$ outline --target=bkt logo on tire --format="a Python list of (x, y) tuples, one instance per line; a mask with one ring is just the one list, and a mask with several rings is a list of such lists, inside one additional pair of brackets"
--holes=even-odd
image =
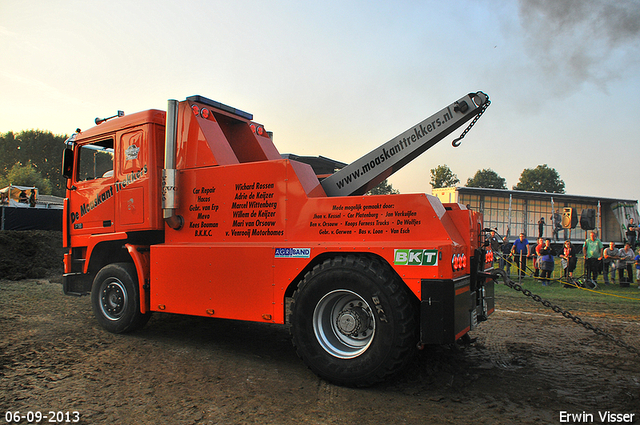
[(394, 249), (394, 265), (412, 265), (433, 266), (437, 266), (438, 262), (438, 249)]

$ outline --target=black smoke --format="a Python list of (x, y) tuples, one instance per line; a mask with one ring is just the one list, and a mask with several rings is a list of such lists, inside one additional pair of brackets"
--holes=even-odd
[(532, 57), (540, 73), (540, 77), (551, 83), (555, 92), (559, 94), (566, 94), (577, 90), (586, 83), (592, 84), (606, 91), (607, 83), (613, 80), (631, 75), (640, 61), (640, 0), (519, 0), (519, 11), (521, 24), (525, 32), (527, 53)]

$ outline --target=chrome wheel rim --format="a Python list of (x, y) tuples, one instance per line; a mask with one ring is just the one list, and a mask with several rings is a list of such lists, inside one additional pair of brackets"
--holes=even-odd
[(375, 335), (375, 319), (370, 306), (364, 299), (354, 292), (343, 289), (333, 291), (325, 295), (316, 305), (313, 315), (313, 329), (316, 337), (322, 348), (334, 357), (345, 359), (357, 357), (366, 351), (372, 342)]
[(123, 283), (118, 278), (110, 278), (102, 284), (100, 294), (100, 308), (103, 315), (108, 319), (114, 321), (120, 319), (124, 313), (128, 299), (127, 291)]

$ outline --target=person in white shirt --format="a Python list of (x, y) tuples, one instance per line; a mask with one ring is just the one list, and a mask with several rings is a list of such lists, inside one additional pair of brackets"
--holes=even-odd
[[(619, 281), (621, 287), (627, 287), (634, 282), (633, 277), (633, 267), (635, 254), (629, 243), (626, 243), (623, 249), (619, 249), (618, 256), (619, 258), (617, 267), (619, 271)], [(627, 270), (628, 280), (624, 280), (624, 273), (625, 269)]]
[(603, 270), (605, 284), (609, 284), (609, 268), (611, 268), (611, 284), (615, 283), (615, 273), (616, 267), (615, 263), (618, 258), (619, 250), (615, 246), (615, 242), (610, 242), (609, 247), (604, 249), (603, 254), (604, 272)]

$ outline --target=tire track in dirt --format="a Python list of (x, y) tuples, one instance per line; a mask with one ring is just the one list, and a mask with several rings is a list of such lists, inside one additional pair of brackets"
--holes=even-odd
[[(640, 395), (637, 376), (638, 360), (633, 354), (615, 345), (610, 341), (560, 316), (524, 313), (520, 312), (496, 312), (493, 318), (479, 329), (481, 344), (485, 345), (490, 358), (500, 361), (505, 357), (504, 346), (511, 355), (522, 367), (521, 373), (528, 375), (527, 386), (529, 390), (534, 388), (541, 393), (538, 397), (545, 393), (553, 395), (554, 404), (580, 405), (594, 409), (615, 405), (625, 405), (630, 408)], [(614, 320), (603, 323), (593, 320), (593, 324), (601, 327), (618, 336), (625, 335), (624, 330), (638, 327), (633, 323), (620, 323)], [(611, 385), (613, 381), (611, 375), (615, 376), (616, 385)], [(499, 322), (508, 322), (510, 326), (504, 326)], [(529, 370), (536, 372), (528, 374)]]
[[(518, 312), (518, 304), (501, 303), (501, 309), (471, 333), (478, 340), (468, 347), (427, 347), (416, 355), (407, 369), (393, 379), (372, 388), (360, 389), (337, 387), (320, 380), (296, 357), (286, 327), (155, 313), (144, 330), (128, 335), (113, 335), (100, 329), (93, 318), (88, 298), (63, 297), (59, 284), (31, 281), (11, 283), (0, 281), (0, 398), (0, 408), (25, 411), (39, 409), (80, 410), (83, 424), (109, 423), (172, 424), (257, 423), (297, 424), (304, 422), (320, 424), (365, 423), (451, 424), (470, 423), (513, 424), (559, 423), (558, 411), (589, 412), (606, 409), (623, 413), (640, 413), (640, 365), (636, 356), (557, 314)], [(638, 324), (621, 313), (613, 317), (587, 316), (590, 321), (629, 343), (638, 344)]]

